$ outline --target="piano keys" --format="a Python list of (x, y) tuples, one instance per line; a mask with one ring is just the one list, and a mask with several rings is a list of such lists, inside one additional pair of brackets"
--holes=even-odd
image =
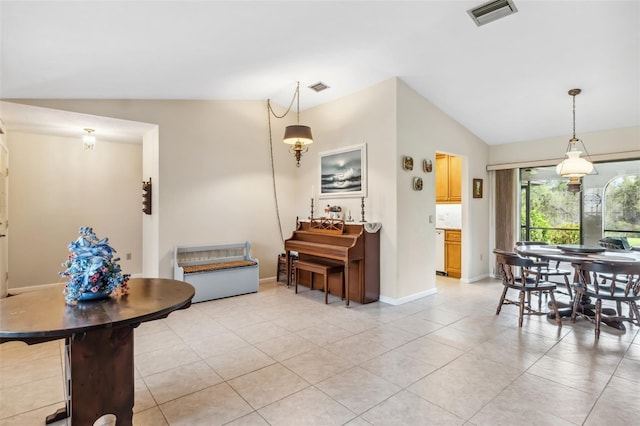
[[(347, 303), (352, 300), (362, 304), (373, 302), (379, 300), (380, 286), (380, 231), (368, 232), (363, 224), (345, 224), (338, 220), (330, 220), (332, 225), (337, 223), (341, 226), (319, 227), (317, 218), (311, 221), (300, 222), (290, 238), (285, 241), (287, 271), (292, 271), (291, 252), (297, 252), (300, 260), (327, 262), (340, 264), (344, 266), (345, 282), (345, 294), (343, 294), (342, 285), (338, 280), (329, 282), (329, 292), (335, 296), (347, 298)], [(301, 284), (310, 285), (311, 274), (305, 274), (301, 271)], [(291, 285), (291, 272), (287, 276), (287, 285)], [(313, 285), (317, 288), (323, 286), (319, 281)]]

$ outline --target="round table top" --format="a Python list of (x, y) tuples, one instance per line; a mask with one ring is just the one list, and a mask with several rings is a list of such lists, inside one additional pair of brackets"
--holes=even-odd
[(129, 294), (125, 296), (111, 297), (105, 299), (79, 302), (73, 306), (66, 305), (63, 293), (64, 284), (0, 299), (0, 342), (14, 340), (19, 340), (32, 343), (68, 337), (76, 333), (85, 332), (93, 329), (133, 325), (165, 317), (174, 310), (189, 307), (195, 292), (194, 287), (187, 283), (170, 279), (150, 278), (135, 278), (129, 280)]
[(553, 245), (530, 245), (528, 246), (519, 246), (514, 250), (519, 254), (526, 256), (537, 257), (571, 263), (579, 263), (591, 261), (622, 262), (632, 262), (630, 263), (640, 262), (640, 252), (635, 251), (609, 250), (594, 252), (594, 250), (590, 250), (591, 246), (585, 246), (585, 250), (581, 252), (578, 246), (572, 246), (567, 251)]

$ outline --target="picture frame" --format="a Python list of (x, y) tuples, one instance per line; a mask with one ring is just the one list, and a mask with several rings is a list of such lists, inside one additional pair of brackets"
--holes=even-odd
[(473, 181), (472, 192), (473, 198), (483, 198), (483, 180), (481, 179), (474, 178)]
[(319, 153), (320, 179), (320, 189), (319, 198), (330, 198), (367, 197), (367, 165), (366, 144), (359, 144)]

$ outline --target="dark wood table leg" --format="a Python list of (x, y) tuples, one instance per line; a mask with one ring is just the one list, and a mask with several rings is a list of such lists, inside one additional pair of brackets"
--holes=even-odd
[(70, 390), (71, 392), (70, 383), (69, 358), (70, 342), (70, 338), (66, 337), (65, 340), (65, 351), (64, 349), (65, 356), (64, 363), (65, 385), (65, 389), (66, 393), (65, 398), (66, 400), (65, 407), (59, 409), (52, 414), (47, 416), (45, 420), (45, 424), (50, 424), (69, 417), (70, 413)]
[[(595, 318), (595, 306), (587, 295), (583, 295), (579, 304), (578, 305), (579, 312), (591, 318)], [(601, 318), (601, 322), (608, 326), (622, 331), (626, 330), (625, 326), (622, 321), (620, 321), (602, 316)], [(568, 305), (561, 303), (558, 304), (559, 311), (561, 318), (567, 317), (571, 317), (573, 309), (573, 301), (570, 301)], [(616, 315), (617, 313), (615, 309), (609, 308), (602, 308), (602, 315)], [(551, 310), (547, 315), (548, 319), (555, 320), (555, 313)], [(562, 310), (560, 305), (564, 305)]]
[(73, 335), (70, 346), (71, 392), (71, 426), (80, 426), (91, 425), (99, 418), (106, 414), (115, 414), (118, 426), (131, 426), (132, 422), (134, 399), (134, 378), (133, 349), (134, 338), (133, 327), (129, 326), (99, 329)]
[(56, 411), (56, 412), (52, 414), (47, 416), (45, 420), (45, 424), (50, 424), (66, 418), (69, 417), (69, 414), (66, 407), (65, 408), (61, 408)]

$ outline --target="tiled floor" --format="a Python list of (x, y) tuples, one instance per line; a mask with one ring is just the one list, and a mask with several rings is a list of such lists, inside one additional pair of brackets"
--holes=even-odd
[[(640, 418), (640, 338), (632, 325), (623, 335), (604, 330), (599, 342), (594, 342), (593, 327), (583, 319), (572, 325), (568, 318), (560, 330), (544, 317), (526, 317), (523, 329), (517, 327), (517, 307), (507, 305), (497, 317), (494, 310), (502, 287), (495, 279), (464, 285), (453, 279), (438, 277), (438, 294), (399, 306), (377, 303), (362, 305), (355, 303), (348, 309), (335, 297), (325, 306), (321, 291), (295, 293), (281, 284), (263, 284), (257, 294), (195, 304), (189, 309), (171, 314), (167, 319), (143, 324), (135, 331), (136, 393), (134, 424), (139, 425), (394, 425), (510, 425), (517, 424), (560, 425), (636, 424)], [(0, 345), (0, 425), (42, 425), (44, 417), (63, 405), (62, 342), (51, 342), (30, 347), (14, 342)]]

